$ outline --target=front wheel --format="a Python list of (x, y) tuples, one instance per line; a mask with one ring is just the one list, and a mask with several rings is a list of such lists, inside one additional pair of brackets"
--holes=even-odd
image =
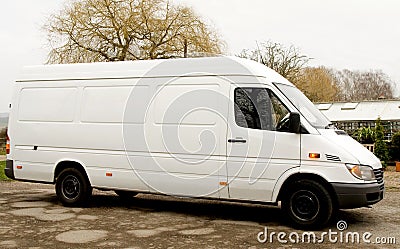
[(323, 185), (317, 182), (310, 180), (300, 180), (291, 184), (288, 188), (282, 201), (282, 209), (288, 214), (288, 218), (290, 222), (294, 223), (295, 226), (302, 229), (309, 229), (320, 228), (326, 225), (330, 220), (333, 214), (334, 208), (332, 199), (329, 193)]
[(56, 193), (59, 199), (63, 205), (68, 206), (78, 206), (83, 204), (87, 202), (92, 193), (92, 188), (86, 176), (78, 170), (74, 168), (67, 168), (62, 171), (57, 178), (55, 187), (56, 189)]

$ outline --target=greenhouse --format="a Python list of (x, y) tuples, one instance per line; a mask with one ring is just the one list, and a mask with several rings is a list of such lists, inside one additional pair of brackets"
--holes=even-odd
[(374, 128), (376, 120), (380, 118), (385, 129), (385, 140), (390, 141), (392, 136), (395, 132), (400, 131), (400, 100), (378, 100), (376, 101), (350, 102), (317, 103), (316, 104), (317, 108), (329, 119), (334, 123), (337, 128), (344, 130), (350, 135), (353, 135), (359, 128), (366, 127)]

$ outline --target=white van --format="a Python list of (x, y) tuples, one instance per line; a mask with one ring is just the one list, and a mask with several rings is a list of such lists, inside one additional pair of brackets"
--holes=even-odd
[(234, 57), (201, 58), (42, 66), (26, 67), (15, 84), (9, 123), (9, 147), (5, 172), (8, 177), (16, 180), (54, 184), (60, 201), (65, 205), (83, 205), (91, 195), (92, 189), (113, 190), (122, 197), (131, 197), (138, 193), (148, 193), (274, 204), (280, 203), (292, 222), (301, 227), (325, 226), (336, 209), (368, 206), (382, 200), (384, 190), (383, 173), (380, 161), (370, 152), (342, 131), (335, 128), (296, 87), (274, 71), (256, 62)]

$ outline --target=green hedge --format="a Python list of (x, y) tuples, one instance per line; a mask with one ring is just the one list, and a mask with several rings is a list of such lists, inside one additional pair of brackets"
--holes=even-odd
[(0, 181), (9, 180), (11, 180), (5, 175), (4, 171), (5, 165), (6, 167), (6, 162), (4, 161), (0, 161)]

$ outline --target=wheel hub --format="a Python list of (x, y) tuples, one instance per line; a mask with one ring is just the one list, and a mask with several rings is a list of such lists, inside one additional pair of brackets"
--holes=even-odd
[(75, 176), (71, 175), (65, 178), (62, 184), (62, 191), (65, 197), (66, 197), (69, 199), (73, 199), (77, 197), (79, 195), (80, 191), (80, 185), (79, 181)]
[(314, 219), (317, 215), (319, 211), (320, 205), (318, 199), (315, 194), (310, 191), (301, 190), (301, 191), (296, 192), (292, 197), (292, 203), (291, 207), (293, 212), (299, 219), (307, 221), (310, 220)]

